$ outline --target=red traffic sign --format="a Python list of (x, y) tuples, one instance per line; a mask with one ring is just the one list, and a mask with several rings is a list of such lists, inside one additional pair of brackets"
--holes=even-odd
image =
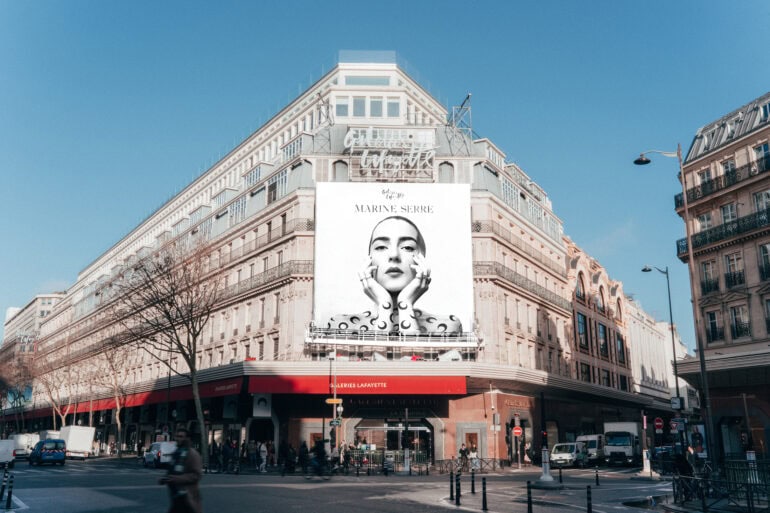
[(523, 433), (523, 429), (519, 426), (515, 426), (512, 431), (514, 436), (518, 437), (522, 435)]
[(663, 419), (659, 417), (656, 417), (654, 420), (654, 425), (655, 429), (663, 429), (664, 425)]

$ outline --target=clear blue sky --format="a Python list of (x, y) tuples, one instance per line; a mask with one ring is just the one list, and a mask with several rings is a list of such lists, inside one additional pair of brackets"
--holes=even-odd
[(679, 191), (676, 160), (660, 157), (644, 168), (631, 164), (637, 153), (651, 148), (673, 151), (679, 141), (686, 152), (697, 128), (770, 90), (769, 42), (770, 2), (762, 0), (724, 1), (451, 1), (326, 2), (37, 0), (0, 0), (0, 175), (3, 193), (0, 205), (0, 310), (26, 304), (35, 294), (64, 289), (76, 281), (77, 273), (336, 63), (338, 50), (395, 50), (408, 64), (407, 71), (447, 106), (458, 104), (471, 91), (474, 130), (497, 144), (548, 192), (569, 236), (604, 265), (647, 310), (660, 319), (669, 319), (664, 276), (639, 272), (644, 263), (670, 268), (675, 321), (690, 348), (695, 342), (686, 267), (675, 258), (675, 240), (684, 236), (683, 225), (673, 210), (673, 195)]

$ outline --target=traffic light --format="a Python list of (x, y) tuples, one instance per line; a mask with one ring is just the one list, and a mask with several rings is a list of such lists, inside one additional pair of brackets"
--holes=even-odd
[(547, 441), (548, 435), (547, 431), (543, 430), (541, 433), (542, 437), (542, 447), (546, 448), (548, 447), (548, 443)]

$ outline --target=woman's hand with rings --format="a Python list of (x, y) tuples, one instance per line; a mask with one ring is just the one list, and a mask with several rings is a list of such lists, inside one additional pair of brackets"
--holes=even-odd
[(424, 256), (417, 252), (414, 256), (414, 262), (411, 266), (415, 271), (415, 276), (398, 295), (398, 307), (400, 310), (413, 308), (415, 302), (428, 290), (431, 280), (430, 273), (430, 269)]
[(377, 267), (372, 264), (372, 257), (367, 257), (363, 271), (359, 272), (358, 275), (365, 293), (375, 304), (378, 308), (393, 308), (392, 302), (390, 294), (383, 286), (374, 279), (373, 274)]

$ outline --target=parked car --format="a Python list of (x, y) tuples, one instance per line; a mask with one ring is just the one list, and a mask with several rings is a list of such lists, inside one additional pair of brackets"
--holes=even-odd
[(172, 456), (177, 447), (175, 442), (172, 441), (168, 442), (156, 442), (152, 443), (148, 450), (144, 452), (144, 467), (152, 466), (156, 468), (169, 465), (172, 461)]
[(28, 456), (29, 465), (40, 465), (46, 463), (64, 465), (66, 456), (66, 444), (64, 440), (60, 439), (50, 439), (38, 441)]
[(558, 443), (553, 446), (550, 456), (550, 464), (555, 467), (566, 466), (585, 467), (588, 459), (588, 455), (586, 447), (583, 442), (573, 442), (569, 443)]

